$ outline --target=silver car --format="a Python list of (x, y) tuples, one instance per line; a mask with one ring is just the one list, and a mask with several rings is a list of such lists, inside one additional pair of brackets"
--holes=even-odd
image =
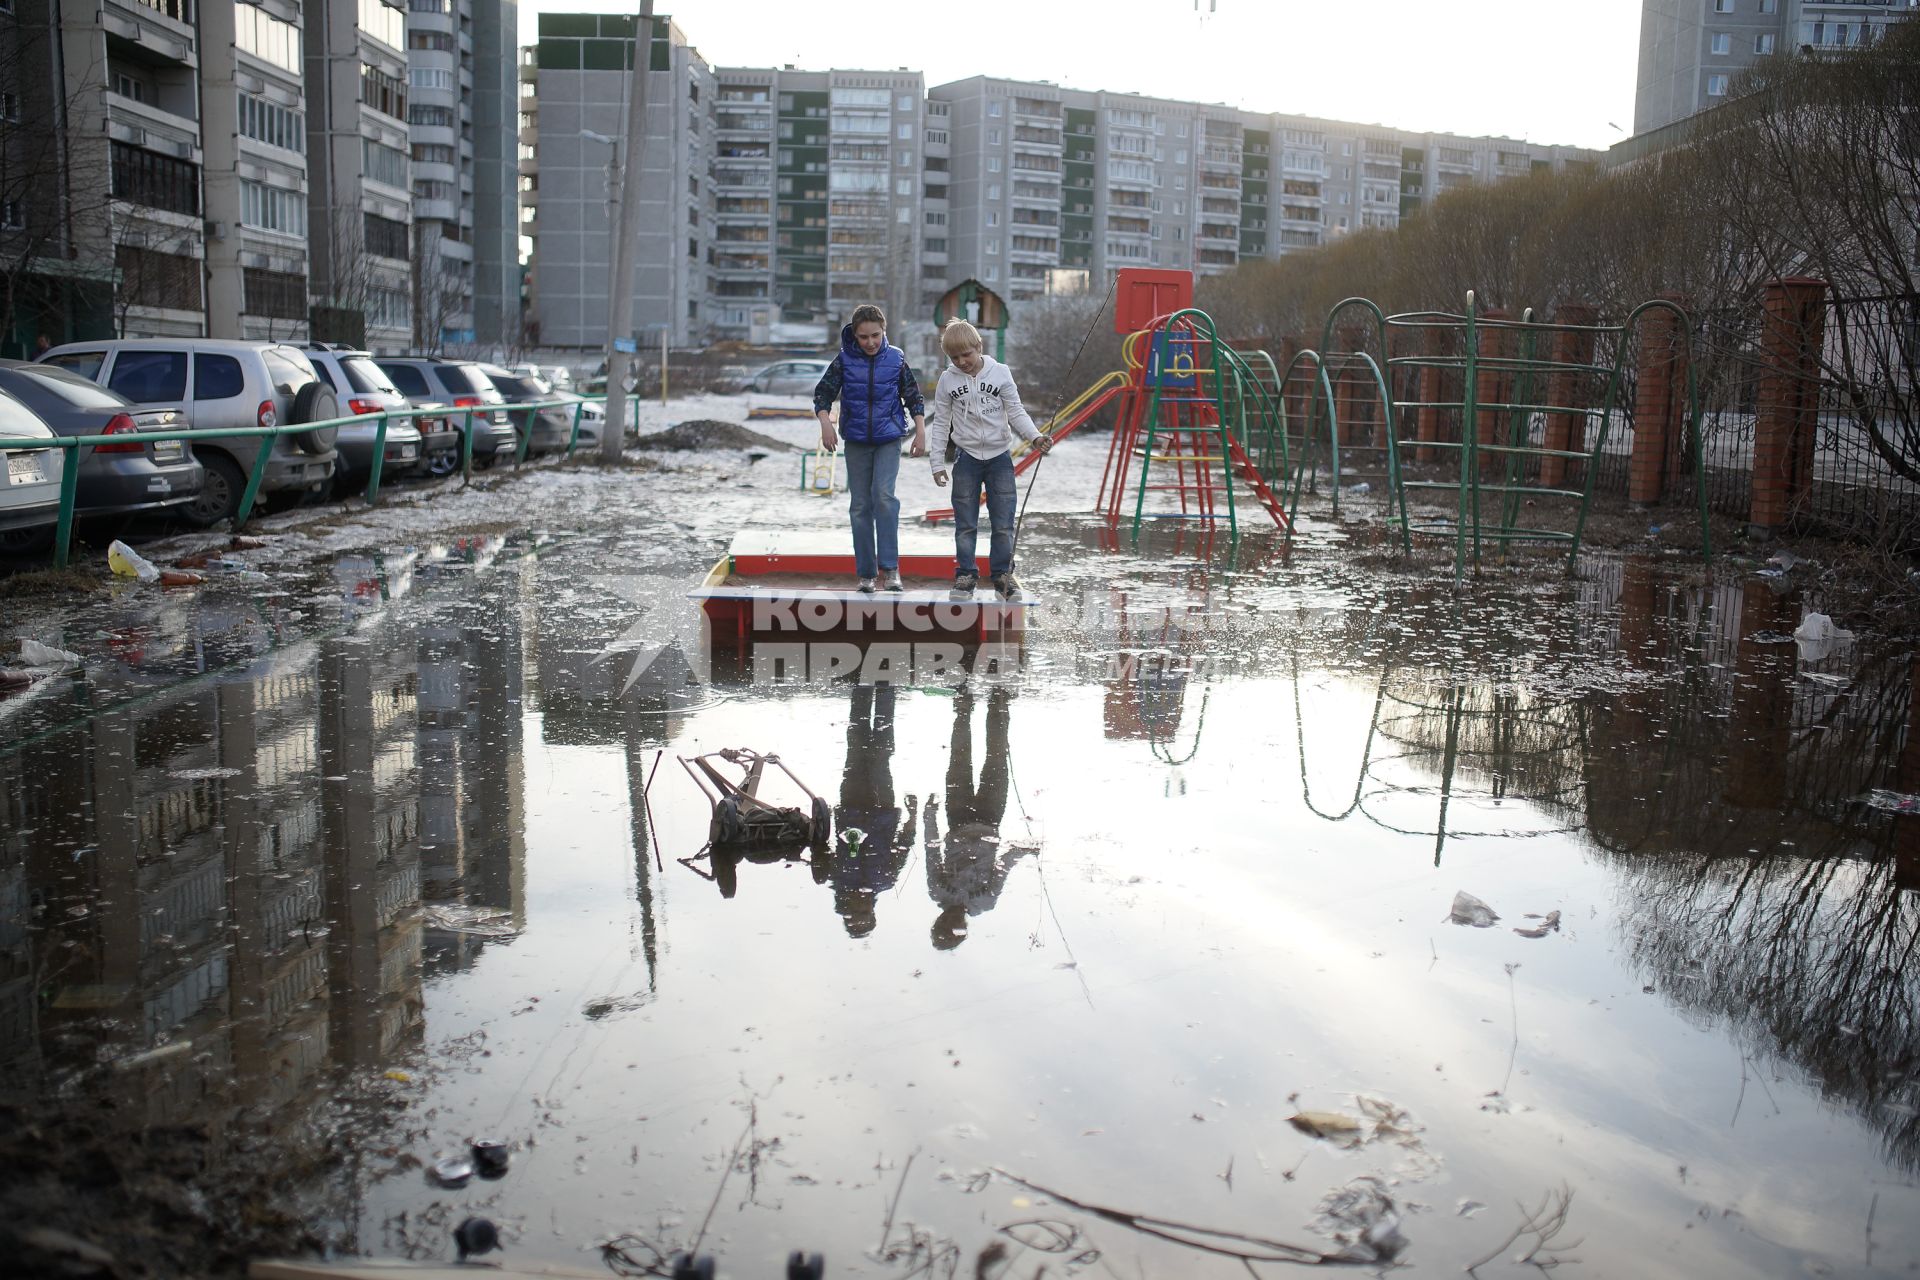
[(829, 359), (808, 358), (784, 360), (770, 364), (747, 376), (741, 383), (741, 390), (776, 394), (811, 394), (831, 363)]
[[(338, 398), (297, 346), (265, 341), (187, 338), (183, 339), (117, 339), (62, 345), (43, 354), (39, 360), (104, 385), (144, 408), (177, 410), (194, 429), (251, 427), (324, 421), (342, 416)], [(234, 516), (259, 456), (258, 437), (225, 437), (192, 441), (193, 454), (205, 467), (203, 488), (179, 513), (197, 524), (208, 525)], [(275, 437), (266, 458), (259, 493), (300, 496), (324, 494), (335, 471), (337, 426), (305, 432), (287, 432)]]
[[(27, 451), (0, 449), (0, 531), (24, 530), (57, 523), (64, 464), (63, 449)], [(55, 440), (56, 434), (21, 402), (0, 392), (0, 438), (44, 440)]]

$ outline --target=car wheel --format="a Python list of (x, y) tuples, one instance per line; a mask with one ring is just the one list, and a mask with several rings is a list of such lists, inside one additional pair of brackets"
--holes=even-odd
[(448, 449), (431, 453), (428, 458), (426, 472), (432, 478), (444, 478), (457, 472), (460, 464), (458, 449)]
[(205, 450), (196, 452), (204, 467), (204, 478), (202, 487), (192, 500), (178, 509), (182, 518), (200, 527), (207, 527), (236, 514), (245, 489), (246, 477), (237, 464), (225, 454)]
[[(316, 381), (301, 388), (295, 396), (290, 415), (290, 423), (296, 424), (329, 420), (340, 416), (338, 398), (330, 386)], [(338, 433), (338, 427), (328, 427), (317, 430), (294, 435), (295, 444), (303, 451), (312, 454), (324, 454), (334, 449)]]

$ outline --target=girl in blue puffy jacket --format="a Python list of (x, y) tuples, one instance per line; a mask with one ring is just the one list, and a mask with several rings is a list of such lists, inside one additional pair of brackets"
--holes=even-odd
[[(873, 593), (877, 584), (893, 592), (903, 590), (898, 568), (898, 502), (894, 492), (900, 456), (900, 441), (907, 436), (907, 417), (913, 421), (911, 456), (926, 455), (926, 430), (923, 397), (903, 351), (886, 343), (884, 314), (878, 306), (864, 304), (856, 308), (841, 335), (841, 349), (815, 388), (814, 406), (821, 430), (821, 448), (830, 451), (844, 440), (858, 590)], [(831, 413), (836, 398), (841, 404), (838, 437)]]

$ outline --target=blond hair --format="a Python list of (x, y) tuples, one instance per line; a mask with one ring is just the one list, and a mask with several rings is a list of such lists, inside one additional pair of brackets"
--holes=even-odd
[(956, 318), (947, 323), (941, 334), (941, 348), (950, 359), (968, 350), (983, 350), (984, 346), (980, 333), (972, 324), (964, 319)]

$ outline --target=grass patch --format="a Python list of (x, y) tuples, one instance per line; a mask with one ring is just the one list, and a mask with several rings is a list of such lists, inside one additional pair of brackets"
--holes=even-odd
[(44, 569), (19, 572), (0, 578), (0, 599), (21, 599), (90, 594), (103, 589), (103, 582), (96, 572), (71, 567), (63, 569)]

